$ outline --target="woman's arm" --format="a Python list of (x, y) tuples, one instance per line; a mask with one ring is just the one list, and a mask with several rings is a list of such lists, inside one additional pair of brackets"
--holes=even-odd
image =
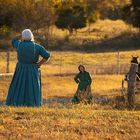
[(21, 35), (19, 35), (15, 37), (12, 41), (12, 45), (14, 48), (18, 48), (19, 45), (21, 41), (19, 40), (21, 37)]
[(19, 40), (23, 37), (21, 35), (17, 35), (15, 38), (17, 40)]
[(44, 59), (44, 58), (38, 62), (37, 65), (39, 68), (49, 59)]
[(39, 48), (39, 53), (43, 58), (37, 63), (38, 67), (40, 67), (50, 58), (50, 54), (43, 46), (39, 45), (38, 44)]

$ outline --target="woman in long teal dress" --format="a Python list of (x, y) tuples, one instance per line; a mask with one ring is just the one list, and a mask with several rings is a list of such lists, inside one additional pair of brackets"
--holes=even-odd
[(88, 103), (91, 102), (92, 99), (91, 88), (92, 79), (89, 73), (89, 72), (86, 71), (84, 66), (83, 65), (79, 65), (79, 66), (78, 68), (80, 72), (76, 75), (74, 79), (77, 84), (78, 84), (78, 88), (76, 92), (76, 93), (72, 99), (72, 102), (77, 103), (79, 103), (81, 101), (87, 101)]
[[(50, 55), (48, 51), (42, 46), (34, 42), (33, 36), (32, 32), (28, 29), (25, 29), (22, 33), (22, 41), (15, 39), (12, 40), (12, 46), (16, 49), (17, 53), (17, 58), (18, 60), (12, 81), (10, 85), (6, 102), (6, 105), (11, 106), (40, 106), (42, 105), (41, 88), (41, 83), (40, 78), (39, 67), (49, 59)], [(42, 56), (42, 60), (38, 62), (39, 58), (39, 56)]]

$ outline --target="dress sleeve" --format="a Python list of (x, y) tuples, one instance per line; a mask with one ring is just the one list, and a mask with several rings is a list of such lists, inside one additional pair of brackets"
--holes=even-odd
[(50, 54), (44, 47), (40, 45), (40, 47), (39, 54), (45, 59), (49, 59), (50, 58)]
[(80, 82), (79, 79), (79, 74), (77, 74), (74, 78), (75, 82), (78, 84)]
[(12, 42), (12, 46), (17, 49), (19, 45), (19, 44), (22, 42), (16, 39), (13, 39)]
[(92, 79), (90, 73), (88, 73), (88, 82), (90, 86), (92, 82)]

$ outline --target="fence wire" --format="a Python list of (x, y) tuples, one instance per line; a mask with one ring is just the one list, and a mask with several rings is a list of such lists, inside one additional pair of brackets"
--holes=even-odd
[[(42, 67), (42, 71), (44, 71), (51, 75), (52, 74), (56, 74), (61, 75), (66, 74), (68, 75), (77, 73), (78, 70), (77, 69), (78, 65), (83, 64), (86, 68), (91, 74), (124, 74), (128, 72), (129, 68), (129, 63), (128, 61), (124, 61), (124, 57), (122, 54), (122, 56), (117, 52), (112, 55), (111, 58), (107, 58), (107, 56), (103, 58), (100, 58), (99, 54), (95, 54), (79, 53), (75, 53), (71, 52), (67, 53), (63, 52), (54, 52), (52, 56), (52, 57), (48, 63), (43, 65)], [(17, 57), (16, 52), (0, 52), (0, 73), (13, 73), (16, 66), (17, 61)], [(111, 62), (108, 61), (112, 60), (111, 61)], [(109, 60), (106, 59), (111, 59)]]

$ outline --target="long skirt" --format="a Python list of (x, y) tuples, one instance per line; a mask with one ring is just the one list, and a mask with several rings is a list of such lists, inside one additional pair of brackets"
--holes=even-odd
[(73, 98), (72, 97), (72, 102), (75, 103), (81, 103), (79, 102), (87, 103), (91, 103), (92, 101), (92, 96), (93, 98), (91, 91), (91, 87), (89, 86), (87, 86), (87, 88), (83, 90), (82, 91), (78, 90), (77, 91)]
[(36, 64), (25, 64), (17, 63), (15, 72), (10, 85), (6, 102), (6, 105), (11, 106), (41, 106), (42, 102), (41, 91), (41, 83), (40, 74), (38, 68)]

